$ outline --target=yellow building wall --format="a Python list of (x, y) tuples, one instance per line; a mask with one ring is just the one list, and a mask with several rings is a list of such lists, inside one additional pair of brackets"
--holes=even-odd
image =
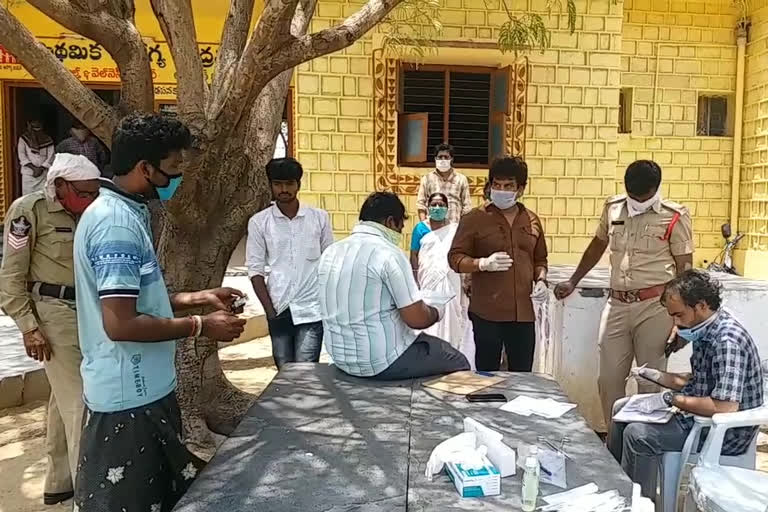
[[(552, 49), (530, 53), (525, 154), (531, 177), (524, 201), (543, 218), (552, 262), (575, 262), (593, 235), (605, 197), (622, 191), (625, 165), (638, 158), (653, 158), (664, 167), (664, 196), (687, 205), (694, 216), (697, 265), (713, 257), (723, 246), (718, 227), (729, 217), (732, 137), (696, 137), (697, 95), (701, 92), (733, 95), (735, 87), (736, 55), (734, 28), (739, 13), (729, 0), (595, 0), (578, 2), (577, 33), (568, 33), (566, 16), (555, 14), (545, 19), (552, 32)], [(296, 155), (306, 169), (302, 199), (330, 211), (336, 236), (344, 236), (356, 225), (360, 204), (374, 188), (374, 127), (375, 51), (381, 47), (381, 35), (375, 32), (348, 49), (299, 66), (296, 75), (295, 119)], [(752, 0), (753, 29), (748, 50), (743, 179), (741, 189), (741, 229), (749, 234), (736, 258), (748, 274), (768, 277), (768, 205), (768, 145), (763, 130), (768, 130), (768, 39), (768, 0)], [(440, 0), (444, 40), (494, 44), (505, 15), (498, 1)], [(516, 57), (492, 49), (444, 48), (424, 59), (424, 63), (501, 66), (513, 63)], [(200, 43), (214, 43), (219, 40), (227, 3), (193, 0)], [(317, 30), (336, 24), (360, 7), (360, 0), (320, 0), (312, 29)], [(69, 33), (23, 2), (12, 9), (33, 32), (42, 37), (59, 37)], [(634, 95), (632, 134), (617, 135), (619, 88), (632, 87)], [(147, 0), (137, 0), (137, 24), (146, 38), (163, 41)], [(510, 5), (518, 9), (541, 9), (543, 1), (514, 0)], [(415, 196), (403, 197), (411, 213), (415, 214)], [(486, 175), (486, 170), (461, 170), (471, 176)], [(397, 169), (404, 173), (425, 173), (423, 169)]]
[(663, 172), (662, 192), (664, 197), (686, 205), (692, 214), (696, 249), (694, 262), (698, 267), (713, 259), (724, 246), (719, 227), (730, 218), (730, 180), (732, 167), (733, 137), (696, 137), (698, 94), (705, 93), (734, 96), (736, 84), (736, 43), (734, 30), (739, 14), (729, 1), (706, 0), (686, 1), (625, 0), (621, 70), (621, 85), (633, 90), (632, 132), (619, 137), (619, 157), (616, 172), (616, 192), (623, 193), (623, 174), (628, 164), (637, 159), (652, 159), (661, 165)]
[(737, 268), (745, 270), (745, 274), (754, 277), (768, 279), (768, 0), (752, 0), (751, 5), (752, 10), (750, 17), (752, 24), (747, 50), (744, 119), (744, 128), (739, 209), (739, 230), (747, 234), (736, 254)]
[[(622, 5), (602, 1), (580, 2), (577, 33), (570, 35), (565, 16), (554, 15), (547, 19), (552, 32), (552, 48), (543, 53), (533, 52), (529, 55), (528, 118), (526, 154), (531, 176), (524, 202), (543, 217), (552, 262), (575, 261), (593, 235), (604, 198), (613, 193), (618, 148), (616, 129), (618, 106)], [(297, 78), (297, 156), (309, 173), (302, 196), (307, 201), (331, 210), (336, 236), (347, 235), (356, 222), (361, 202), (374, 189), (373, 160), (373, 52), (381, 38), (373, 34), (345, 51), (300, 66)], [(497, 41), (498, 27), (506, 17), (498, 2), (490, 2), (492, 9), (475, 0), (442, 0), (441, 18), (444, 25), (443, 39), (490, 43)], [(495, 50), (441, 48), (437, 54), (426, 57), (423, 62), (459, 65), (500, 66), (512, 63), (515, 56)], [(338, 22), (356, 8), (359, 2), (321, 2), (312, 29), (319, 29)], [(512, 2), (514, 6), (541, 9), (542, 3), (533, 0)], [(416, 215), (415, 196), (406, 196), (405, 201), (411, 214)], [(460, 170), (470, 175), (487, 175), (487, 170)], [(399, 169), (398, 172), (423, 173), (427, 170)]]

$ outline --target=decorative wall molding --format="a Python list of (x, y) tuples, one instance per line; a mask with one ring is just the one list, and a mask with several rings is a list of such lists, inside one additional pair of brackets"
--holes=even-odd
[[(398, 101), (399, 63), (397, 59), (387, 58), (383, 49), (376, 49), (373, 53), (374, 87), (374, 179), (376, 190), (389, 190), (401, 195), (416, 195), (422, 175), (412, 169), (401, 169), (397, 162), (398, 148), (397, 105)], [(525, 156), (527, 117), (527, 90), (529, 75), (529, 64), (527, 58), (523, 58), (514, 63), (514, 77), (509, 89), (513, 106), (512, 115), (507, 116), (507, 127), (506, 154), (514, 156)], [(484, 176), (469, 175), (471, 194), (482, 194), (486, 179)]]

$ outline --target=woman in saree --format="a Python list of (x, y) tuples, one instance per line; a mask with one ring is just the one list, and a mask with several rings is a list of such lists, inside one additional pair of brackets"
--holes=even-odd
[(458, 224), (447, 222), (448, 200), (443, 193), (437, 192), (428, 197), (428, 218), (414, 227), (411, 246), (411, 262), (415, 277), (421, 289), (440, 296), (454, 297), (446, 304), (444, 318), (424, 332), (446, 341), (465, 355), (470, 362), (474, 362), (474, 340), (471, 323), (468, 318), (469, 299), (462, 289), (462, 277), (449, 267), (447, 258)]

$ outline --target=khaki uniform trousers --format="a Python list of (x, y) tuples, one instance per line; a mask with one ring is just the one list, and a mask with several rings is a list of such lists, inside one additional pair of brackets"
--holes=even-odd
[(80, 368), (82, 357), (78, 341), (76, 311), (73, 302), (43, 297), (35, 302), (39, 320), (40, 329), (50, 344), (52, 352), (51, 360), (44, 363), (45, 370), (51, 389), (48, 411), (46, 446), (48, 464), (44, 489), (44, 493), (60, 493), (72, 491), (77, 469), (84, 404)]
[[(610, 425), (614, 402), (626, 395), (626, 383), (634, 358), (639, 366), (646, 364), (650, 368), (654, 368), (662, 371), (666, 371), (667, 361), (664, 353), (665, 347), (673, 326), (673, 319), (661, 304), (658, 297), (634, 303), (625, 303), (610, 297), (602, 314), (599, 335), (599, 370), (598, 387), (606, 425)], [(642, 379), (638, 379), (638, 392), (643, 393), (658, 392), (658, 386)]]

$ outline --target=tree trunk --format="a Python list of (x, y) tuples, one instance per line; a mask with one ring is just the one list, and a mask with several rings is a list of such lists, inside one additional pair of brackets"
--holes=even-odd
[[(292, 75), (290, 71), (277, 76), (260, 94), (251, 111), (236, 130), (241, 137), (232, 137), (222, 149), (220, 141), (210, 141), (200, 146), (189, 164), (190, 179), (179, 199), (172, 202), (167, 210), (162, 209), (157, 251), (167, 284), (172, 291), (192, 291), (220, 287), (232, 253), (246, 232), (248, 219), (268, 204), (271, 196), (265, 172), (266, 165), (272, 156), (282, 117), (283, 106)], [(215, 434), (230, 435), (256, 397), (236, 388), (225, 377), (218, 356), (218, 343), (214, 340), (200, 338), (196, 340), (188, 339), (178, 345), (176, 358), (178, 382), (177, 393), (189, 449), (208, 460), (215, 450)], [(196, 208), (187, 208), (192, 201)]]

